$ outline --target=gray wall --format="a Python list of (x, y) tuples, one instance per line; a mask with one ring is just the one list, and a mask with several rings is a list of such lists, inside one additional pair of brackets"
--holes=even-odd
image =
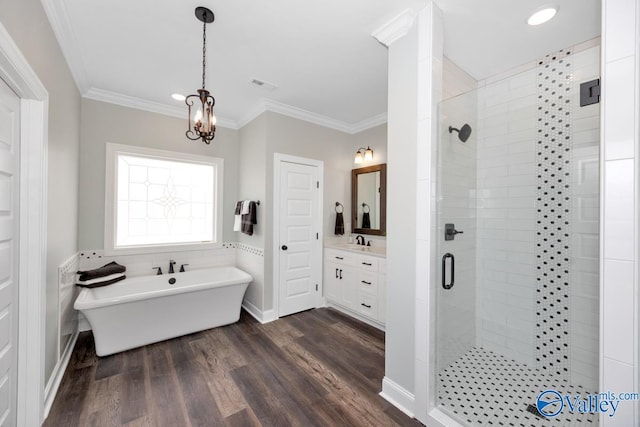
[(40, 2), (36, 0), (0, 1), (0, 18), (3, 24), (46, 88), (49, 95), (48, 153), (47, 252), (45, 350), (45, 381), (48, 381), (58, 359), (57, 349), (58, 325), (58, 290), (57, 267), (77, 252), (77, 235), (78, 167), (80, 112), (80, 96)]
[(185, 120), (82, 98), (82, 110), (80, 164), (79, 207), (79, 250), (104, 249), (105, 175), (105, 151), (107, 142), (161, 149), (224, 158), (224, 196), (223, 237), (224, 241), (235, 241), (236, 237), (232, 231), (235, 202), (238, 197), (238, 170), (239, 138), (238, 131), (218, 127), (215, 138), (209, 146), (200, 141), (190, 141), (185, 136)]
[[(254, 233), (251, 237), (242, 233), (237, 233), (239, 242), (260, 248), (264, 248), (266, 226), (265, 221), (265, 211), (271, 204), (266, 198), (266, 184), (265, 180), (266, 168), (266, 145), (267, 135), (266, 131), (267, 123), (266, 115), (262, 114), (240, 130), (239, 157), (239, 182), (238, 199), (260, 200), (261, 204), (257, 210), (257, 218), (258, 224), (254, 228)], [(262, 301), (258, 304), (253, 302), (257, 307), (262, 309)]]

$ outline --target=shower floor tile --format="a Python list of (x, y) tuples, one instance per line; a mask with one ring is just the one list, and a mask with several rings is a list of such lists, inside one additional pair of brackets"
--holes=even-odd
[[(598, 414), (587, 414), (571, 413), (566, 407), (556, 418), (540, 418), (535, 407), (537, 397), (542, 391), (550, 389), (573, 396), (577, 394), (583, 396), (596, 392), (586, 390), (580, 386), (573, 386), (564, 381), (558, 381), (536, 370), (485, 349), (474, 347), (449, 366), (440, 372), (438, 382), (438, 395), (441, 406), (456, 418), (475, 426), (512, 426), (523, 427), (566, 426), (598, 426)], [(528, 405), (533, 405), (536, 415), (527, 411)]]

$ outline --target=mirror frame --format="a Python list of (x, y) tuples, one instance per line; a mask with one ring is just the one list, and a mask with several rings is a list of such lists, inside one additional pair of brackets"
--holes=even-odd
[[(386, 236), (386, 167), (386, 163), (375, 165), (356, 169), (352, 169), (351, 180), (351, 209), (352, 229), (354, 234), (364, 234)], [(380, 229), (356, 228), (354, 227), (357, 222), (357, 187), (357, 177), (362, 174), (380, 171)]]

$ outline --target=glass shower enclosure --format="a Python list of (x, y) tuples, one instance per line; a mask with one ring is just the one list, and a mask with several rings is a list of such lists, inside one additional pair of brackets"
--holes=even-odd
[(593, 43), (549, 54), (528, 68), (478, 83), (478, 89), (447, 99), (439, 104), (439, 126), (437, 176), (437, 320), (437, 405), (464, 425), (571, 425), (578, 423), (597, 425), (597, 415), (572, 413), (566, 410), (551, 418), (539, 413), (552, 414), (558, 405), (538, 405), (538, 398), (545, 390), (584, 395), (598, 392), (598, 328), (599, 104), (580, 106), (580, 84), (599, 76), (599, 45)]

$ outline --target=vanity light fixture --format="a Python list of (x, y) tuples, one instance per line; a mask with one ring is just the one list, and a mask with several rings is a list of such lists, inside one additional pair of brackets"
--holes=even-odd
[(188, 129), (185, 135), (191, 140), (196, 140), (200, 139), (208, 145), (214, 137), (216, 128), (216, 118), (213, 112), (213, 108), (215, 104), (215, 99), (205, 87), (206, 57), (206, 25), (214, 21), (214, 15), (212, 11), (205, 7), (196, 7), (195, 12), (197, 19), (203, 22), (202, 74), (202, 88), (197, 90), (197, 95), (193, 94), (186, 97), (185, 102), (188, 107)]
[(373, 158), (373, 150), (368, 146), (366, 149), (362, 147), (358, 149), (355, 155), (354, 163), (359, 164), (360, 164), (364, 161), (371, 161)]
[(529, 17), (527, 21), (528, 25), (534, 26), (542, 24), (552, 19), (556, 15), (558, 8), (554, 6), (546, 6), (537, 10)]

